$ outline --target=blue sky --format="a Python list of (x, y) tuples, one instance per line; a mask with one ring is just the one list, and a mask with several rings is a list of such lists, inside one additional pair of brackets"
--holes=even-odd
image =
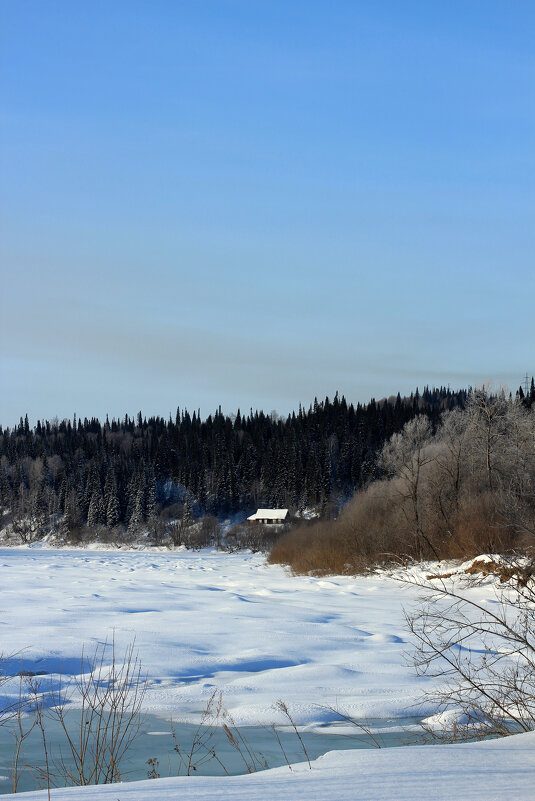
[(144, 414), (167, 414), (179, 405), (208, 414), (216, 407), (286, 411), (338, 390), (355, 402), (433, 384), (467, 385), (490, 380), (516, 388), (525, 372), (534, 372), (535, 226), (535, 4), (531, 2), (277, 2), (202, 2), (71, 2), (0, 0), (0, 149), (1, 257), (0, 425), (12, 425), (27, 411), (31, 418)]

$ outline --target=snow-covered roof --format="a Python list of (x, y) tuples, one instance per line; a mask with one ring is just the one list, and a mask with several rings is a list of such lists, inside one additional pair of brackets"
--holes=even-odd
[(256, 513), (248, 517), (248, 521), (265, 520), (273, 520), (284, 521), (288, 514), (288, 509), (258, 509)]

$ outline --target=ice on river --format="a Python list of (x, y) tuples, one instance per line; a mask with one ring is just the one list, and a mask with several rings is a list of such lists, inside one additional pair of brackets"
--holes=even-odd
[(333, 717), (325, 707), (338, 707), (361, 718), (403, 715), (422, 690), (422, 680), (415, 677), (404, 655), (407, 649), (402, 605), (410, 603), (415, 594), (387, 577), (292, 577), (284, 567), (267, 565), (263, 556), (248, 553), (120, 551), (52, 550), (32, 548), (0, 549), (0, 626), (3, 653), (17, 653), (16, 667), (35, 672), (63, 673), (67, 680), (81, 672), (81, 647), (90, 652), (99, 643), (115, 640), (119, 652), (134, 639), (149, 681), (145, 710), (193, 721), (215, 688), (223, 690), (225, 704), (238, 724), (266, 723), (277, 718), (272, 705), (279, 699), (285, 700), (299, 724), (316, 724)]

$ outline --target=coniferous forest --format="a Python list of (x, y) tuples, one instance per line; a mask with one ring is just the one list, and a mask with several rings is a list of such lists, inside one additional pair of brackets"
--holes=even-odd
[[(41, 421), (31, 428), (27, 416), (15, 428), (0, 429), (0, 503), (24, 542), (30, 540), (52, 525), (61, 526), (66, 533), (83, 529), (121, 529), (132, 536), (144, 528), (157, 534), (159, 520), (172, 517), (177, 508), (190, 521), (201, 516), (224, 518), (263, 506), (288, 508), (295, 514), (311, 508), (325, 515), (339, 508), (352, 494), (376, 476), (377, 454), (389, 438), (417, 415), (426, 415), (434, 427), (443, 412), (466, 404), (467, 390), (425, 389), (405, 398), (398, 396), (355, 406), (337, 395), (285, 417), (256, 411), (248, 414), (223, 415), (220, 409), (203, 420), (198, 413), (178, 409), (174, 418), (126, 416), (121, 420), (84, 419)], [(532, 402), (535, 392), (533, 384), (526, 403)]]

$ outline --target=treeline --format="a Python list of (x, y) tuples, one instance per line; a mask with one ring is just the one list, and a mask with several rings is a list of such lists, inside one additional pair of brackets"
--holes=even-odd
[(467, 558), (482, 553), (535, 552), (535, 386), (532, 378), (530, 393), (519, 391), (514, 398), (503, 393), (492, 394), (484, 389), (471, 390), (463, 406), (444, 412), (435, 427), (425, 415), (416, 416), (390, 438), (378, 452), (376, 460), (377, 479), (356, 494), (336, 521), (321, 521), (313, 525), (296, 528), (281, 538), (271, 553), (271, 561), (290, 564), (296, 572), (352, 572), (397, 559), (424, 559)]
[(339, 506), (376, 474), (376, 455), (386, 441), (417, 415), (424, 415), (434, 427), (444, 411), (465, 406), (467, 392), (427, 388), (406, 398), (396, 397), (354, 406), (341, 397), (314, 403), (285, 418), (252, 411), (247, 415), (223, 415), (220, 410), (203, 420), (197, 412), (177, 409), (175, 419), (132, 417), (102, 422), (96, 419), (40, 421), (32, 429), (26, 416), (16, 428), (0, 430), (0, 503), (23, 540), (40, 536), (47, 526), (61, 526), (66, 530), (122, 528), (133, 536), (146, 526), (156, 537), (161, 536), (161, 521), (183, 514), (192, 519), (205, 515), (222, 517), (264, 506), (287, 507), (294, 512), (308, 508), (324, 511)]

